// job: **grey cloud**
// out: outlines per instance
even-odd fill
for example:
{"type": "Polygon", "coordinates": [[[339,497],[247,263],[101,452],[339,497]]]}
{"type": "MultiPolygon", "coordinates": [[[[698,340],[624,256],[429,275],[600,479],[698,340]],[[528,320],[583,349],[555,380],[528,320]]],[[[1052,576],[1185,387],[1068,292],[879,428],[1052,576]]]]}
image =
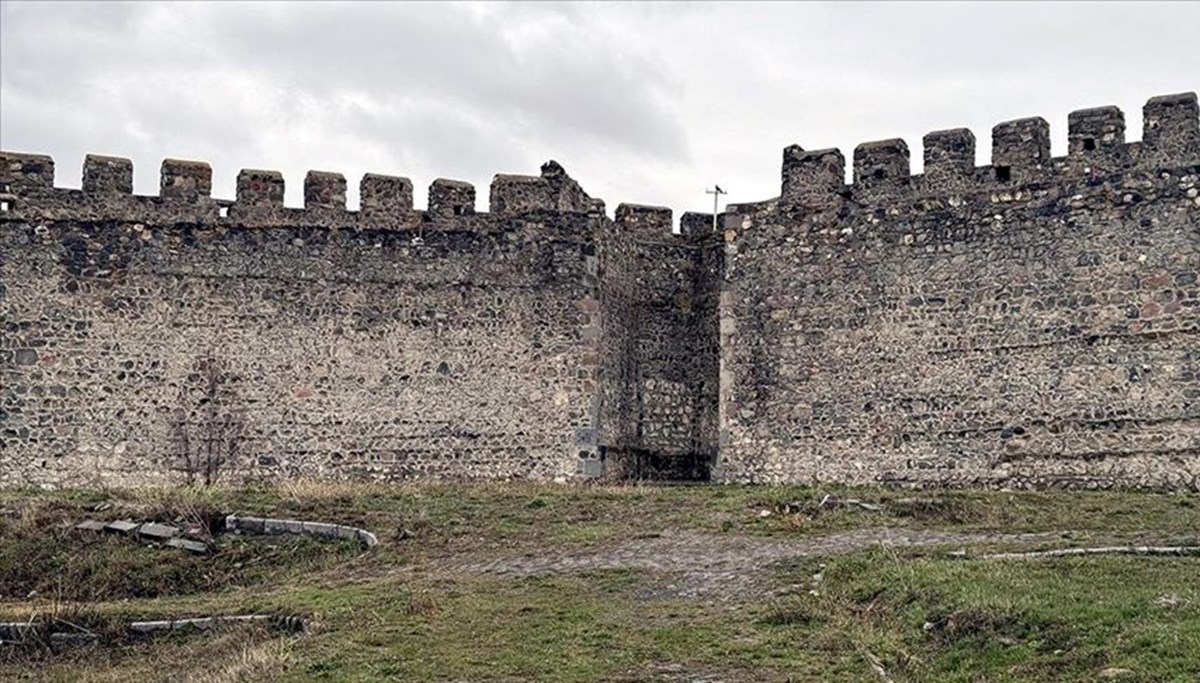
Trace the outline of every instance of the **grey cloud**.
{"type": "Polygon", "coordinates": [[[715,181],[734,190],[732,202],[767,198],[778,191],[779,149],[795,141],[809,148],[839,146],[848,157],[860,141],[897,136],[907,139],[919,169],[920,137],[932,129],[966,125],[976,131],[984,163],[990,126],[1009,117],[1040,115],[1050,120],[1058,154],[1063,150],[1068,110],[1113,103],[1127,110],[1132,138],[1138,137],[1138,107],[1152,94],[1197,89],[1200,53],[1192,48],[1200,5],[1121,3],[712,3],[470,4],[14,3],[0,3],[0,147],[60,155],[60,184],[79,184],[73,168],[86,152],[101,151],[134,157],[138,191],[152,191],[158,160],[169,155],[211,160],[219,192],[228,194],[239,165],[278,168],[286,173],[289,203],[298,203],[300,180],[308,166],[354,174],[369,170],[411,176],[420,202],[430,179],[445,175],[475,182],[485,203],[487,183],[495,172],[530,172],[555,157],[593,194],[608,200],[668,204],[680,211],[711,208],[702,190],[715,181]]]}

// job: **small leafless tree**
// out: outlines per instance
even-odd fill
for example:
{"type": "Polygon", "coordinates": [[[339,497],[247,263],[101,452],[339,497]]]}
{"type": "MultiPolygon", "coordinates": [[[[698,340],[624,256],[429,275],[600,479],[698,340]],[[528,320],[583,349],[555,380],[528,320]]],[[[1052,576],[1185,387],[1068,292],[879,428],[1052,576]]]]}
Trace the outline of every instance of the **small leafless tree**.
{"type": "Polygon", "coordinates": [[[174,439],[177,445],[176,468],[184,471],[188,485],[199,482],[206,486],[214,484],[226,469],[237,465],[245,423],[244,418],[236,408],[236,393],[231,383],[237,379],[210,353],[197,361],[195,371],[179,389],[179,404],[176,410],[174,439]]]}

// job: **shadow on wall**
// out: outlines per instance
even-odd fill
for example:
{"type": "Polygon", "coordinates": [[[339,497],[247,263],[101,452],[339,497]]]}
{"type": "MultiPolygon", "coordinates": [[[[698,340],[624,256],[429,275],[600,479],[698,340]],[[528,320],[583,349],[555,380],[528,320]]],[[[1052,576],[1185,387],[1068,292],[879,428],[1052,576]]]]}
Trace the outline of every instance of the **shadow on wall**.
{"type": "Polygon", "coordinates": [[[689,453],[685,455],[665,455],[644,449],[609,449],[601,446],[601,458],[604,464],[606,477],[619,481],[711,481],[712,460],[708,455],[697,453],[689,453]]]}

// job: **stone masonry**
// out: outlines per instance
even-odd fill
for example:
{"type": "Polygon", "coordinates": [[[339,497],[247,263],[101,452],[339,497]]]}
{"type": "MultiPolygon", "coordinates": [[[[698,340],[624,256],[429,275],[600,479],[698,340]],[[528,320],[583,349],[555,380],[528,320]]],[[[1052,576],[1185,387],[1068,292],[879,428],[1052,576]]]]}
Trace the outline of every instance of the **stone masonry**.
{"type": "Polygon", "coordinates": [[[992,129],[992,165],[975,167],[975,135],[961,128],[924,136],[925,173],[913,176],[904,140],[865,143],[854,150],[850,185],[840,151],[785,148],[779,198],[727,207],[714,234],[711,215],[684,214],[675,233],[669,209],[621,204],[612,218],[555,162],[537,176],[496,175],[485,212],[477,212],[474,186],[435,179],[425,211],[414,209],[409,179],[369,174],[360,180],[361,210],[346,211],[346,180],[337,173],[309,172],[302,209],[283,207],[283,177],[272,171],[242,170],[235,200],[214,199],[207,163],[166,160],[158,196],[134,196],[130,160],[88,155],[81,190],[56,189],[53,159],[0,152],[0,486],[129,485],[214,478],[609,477],[706,478],[730,482],[888,482],[930,485],[1198,488],[1200,481],[1200,119],[1195,93],[1152,98],[1144,107],[1142,142],[1126,143],[1124,113],[1110,106],[1071,113],[1067,155],[1053,158],[1045,119],[1017,119],[992,129]]]}

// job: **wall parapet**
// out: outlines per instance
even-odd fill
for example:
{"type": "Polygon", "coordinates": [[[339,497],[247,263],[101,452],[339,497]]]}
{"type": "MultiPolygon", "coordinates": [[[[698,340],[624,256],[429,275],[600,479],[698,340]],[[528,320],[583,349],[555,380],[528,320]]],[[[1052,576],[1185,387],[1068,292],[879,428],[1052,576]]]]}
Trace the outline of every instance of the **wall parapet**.
{"type": "Polygon", "coordinates": [[[845,183],[845,159],[838,149],[807,151],[795,144],[784,149],[781,179],[780,207],[792,213],[828,212],[846,204],[878,205],[910,198],[973,192],[1010,192],[1017,187],[1058,184],[1123,172],[1185,166],[1200,161],[1200,112],[1195,92],[1153,97],[1143,107],[1143,140],[1135,143],[1125,142],[1125,114],[1114,105],[1072,111],[1068,117],[1068,150],[1066,156],[1051,156],[1050,123],[1039,117],[1016,119],[997,124],[991,131],[991,165],[975,166],[975,135],[966,128],[933,131],[922,139],[925,168],[922,174],[911,174],[908,147],[904,140],[892,139],[860,143],[854,151],[852,182],[845,183]]]}
{"type": "Polygon", "coordinates": [[[563,214],[604,215],[604,202],[589,196],[556,161],[548,161],[539,176],[497,175],[491,189],[490,212],[476,213],[476,190],[470,183],[438,177],[430,185],[426,210],[413,208],[413,184],[409,178],[365,173],[359,184],[360,207],[356,210],[347,209],[347,180],[340,172],[308,171],[303,180],[303,209],[284,206],[285,179],[278,170],[244,169],[237,175],[235,199],[225,200],[212,197],[212,168],[207,162],[171,159],[162,161],[158,196],[133,193],[133,164],[129,158],[87,154],[83,164],[81,190],[55,187],[55,161],[47,155],[0,151],[0,199],[4,200],[0,221],[44,220],[117,221],[140,223],[212,223],[233,227],[322,227],[332,229],[487,231],[509,218],[563,214]]]}

